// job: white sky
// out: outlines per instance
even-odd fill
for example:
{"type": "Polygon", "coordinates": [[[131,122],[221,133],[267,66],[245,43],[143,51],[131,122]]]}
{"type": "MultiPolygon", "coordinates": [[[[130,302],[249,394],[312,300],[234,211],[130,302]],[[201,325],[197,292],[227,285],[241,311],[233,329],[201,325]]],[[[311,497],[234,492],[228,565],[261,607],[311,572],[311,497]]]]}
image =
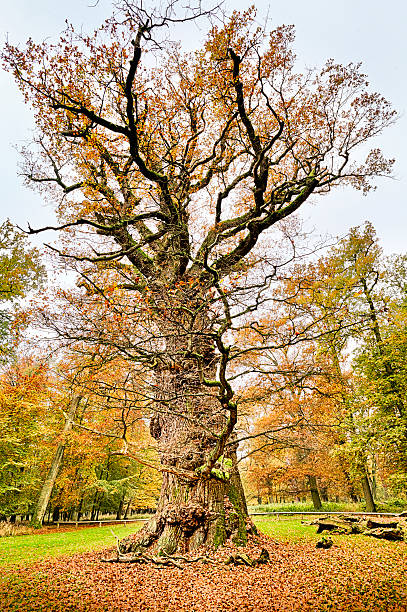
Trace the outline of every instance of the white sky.
{"type": "MultiPolygon", "coordinates": [[[[372,146],[380,146],[387,156],[396,158],[395,179],[379,180],[377,190],[366,197],[349,189],[340,190],[303,207],[303,215],[318,232],[342,235],[350,227],[369,219],[374,225],[387,253],[407,251],[405,236],[407,228],[407,178],[406,171],[407,149],[407,124],[406,111],[407,89],[406,67],[407,61],[407,1],[399,0],[340,0],[334,3],[318,0],[307,2],[303,0],[259,0],[256,4],[260,21],[268,14],[272,26],[294,23],[297,35],[295,48],[299,59],[306,66],[319,66],[329,57],[338,62],[361,61],[373,89],[381,93],[392,103],[401,116],[396,125],[388,129],[372,146]]],[[[21,145],[30,135],[32,120],[11,77],[0,71],[0,181],[1,187],[0,210],[0,222],[6,217],[23,226],[28,220],[32,226],[37,227],[53,220],[52,207],[44,205],[38,195],[23,187],[17,172],[18,155],[12,145],[21,145]]],[[[53,0],[1,0],[0,19],[0,33],[2,43],[8,37],[12,43],[23,42],[29,37],[39,41],[56,35],[63,30],[65,18],[86,30],[96,26],[110,13],[111,3],[105,0],[71,0],[67,4],[53,0]]],[[[189,42],[199,39],[200,33],[189,23],[181,33],[189,42]]],[[[246,9],[250,2],[243,0],[225,3],[226,8],[246,9]]],[[[210,7],[208,0],[203,0],[204,7],[210,7]]]]}

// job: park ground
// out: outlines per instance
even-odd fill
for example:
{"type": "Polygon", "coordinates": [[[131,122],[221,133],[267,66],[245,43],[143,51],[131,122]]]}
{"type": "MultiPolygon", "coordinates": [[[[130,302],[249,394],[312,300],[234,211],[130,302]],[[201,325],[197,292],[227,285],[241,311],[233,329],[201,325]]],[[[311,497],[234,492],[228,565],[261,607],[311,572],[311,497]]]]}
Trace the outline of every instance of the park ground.
{"type": "MultiPolygon", "coordinates": [[[[263,540],[270,553],[270,563],[256,568],[197,564],[186,565],[185,569],[101,563],[101,558],[109,555],[115,542],[110,527],[97,527],[4,538],[0,538],[0,610],[10,612],[44,611],[97,612],[155,611],[160,612],[235,612],[296,611],[407,612],[407,543],[382,541],[362,536],[333,536],[334,545],[328,550],[314,548],[318,538],[315,526],[301,524],[299,519],[276,520],[267,517],[256,519],[257,526],[265,536],[263,540]]],[[[121,538],[137,529],[134,524],[113,527],[114,533],[121,538]]]]}

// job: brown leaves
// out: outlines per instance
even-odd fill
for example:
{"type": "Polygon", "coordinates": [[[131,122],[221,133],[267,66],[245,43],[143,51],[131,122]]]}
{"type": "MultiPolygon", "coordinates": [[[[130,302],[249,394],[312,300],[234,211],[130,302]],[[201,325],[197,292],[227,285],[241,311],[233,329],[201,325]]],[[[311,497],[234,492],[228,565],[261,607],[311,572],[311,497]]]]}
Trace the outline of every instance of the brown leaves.
{"type": "MultiPolygon", "coordinates": [[[[328,550],[316,550],[314,542],[293,544],[285,543],[276,544],[264,537],[264,544],[270,555],[270,563],[258,567],[193,564],[187,564],[184,569],[129,565],[101,564],[100,559],[107,551],[40,563],[24,569],[4,575],[0,593],[3,610],[51,610],[100,611],[104,610],[141,611],[203,612],[217,610],[224,612],[247,611],[292,611],[345,610],[349,612],[359,610],[391,610],[395,612],[405,610],[407,602],[405,585],[406,555],[406,544],[385,544],[370,540],[366,543],[355,539],[334,546],[328,550]]],[[[220,558],[230,553],[226,549],[218,554],[220,558]]]]}

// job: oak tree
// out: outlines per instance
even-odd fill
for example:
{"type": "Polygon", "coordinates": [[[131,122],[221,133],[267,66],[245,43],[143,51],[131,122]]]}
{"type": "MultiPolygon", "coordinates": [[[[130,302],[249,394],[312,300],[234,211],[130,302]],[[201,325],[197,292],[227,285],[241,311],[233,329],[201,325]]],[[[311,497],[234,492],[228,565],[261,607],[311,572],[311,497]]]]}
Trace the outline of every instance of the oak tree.
{"type": "Polygon", "coordinates": [[[115,14],[94,33],[86,36],[69,25],[56,44],[28,42],[24,49],[7,43],[2,56],[7,69],[13,73],[35,115],[37,130],[34,146],[25,149],[25,172],[27,180],[56,201],[63,240],[56,250],[79,274],[84,307],[78,327],[66,320],[58,328],[67,340],[104,344],[129,359],[129,367],[142,367],[149,387],[150,432],[157,441],[163,473],[163,483],[156,516],[146,525],[135,542],[123,543],[123,549],[154,544],[165,553],[206,544],[217,545],[233,534],[235,541],[245,543],[247,510],[236,462],[235,425],[239,412],[229,365],[235,350],[231,335],[243,320],[254,319],[262,297],[274,277],[278,254],[270,251],[269,233],[313,196],[323,195],[343,183],[368,192],[374,177],[389,174],[392,164],[374,147],[363,161],[357,152],[394,119],[394,113],[382,95],[369,92],[359,65],[340,66],[330,59],[321,70],[296,74],[292,27],[279,27],[269,33],[257,25],[254,9],[225,18],[215,11],[208,15],[197,5],[184,10],[174,1],[160,14],[130,0],[117,1],[115,14]],[[194,52],[184,52],[164,35],[175,25],[207,18],[213,17],[205,42],[194,52]]]}

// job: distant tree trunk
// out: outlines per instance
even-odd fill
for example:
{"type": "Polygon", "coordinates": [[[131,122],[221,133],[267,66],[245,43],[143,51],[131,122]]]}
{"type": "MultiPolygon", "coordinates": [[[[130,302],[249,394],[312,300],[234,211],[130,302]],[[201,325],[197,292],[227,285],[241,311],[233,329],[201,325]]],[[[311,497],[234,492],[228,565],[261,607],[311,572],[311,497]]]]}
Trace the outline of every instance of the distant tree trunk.
{"type": "Polygon", "coordinates": [[[322,507],[322,505],[318,488],[316,478],[314,475],[308,475],[307,480],[313,504],[315,510],[320,510],[322,507]]]}
{"type": "Polygon", "coordinates": [[[374,455],[373,455],[371,459],[371,489],[373,498],[376,498],[377,493],[377,489],[376,468],[376,459],[374,455]]]}
{"type": "Polygon", "coordinates": [[[35,526],[39,526],[42,525],[46,511],[62,461],[65,449],[65,438],[72,426],[72,420],[73,420],[81,398],[80,396],[74,396],[70,403],[67,416],[61,435],[62,439],[58,446],[54,456],[45,481],[42,488],[33,514],[31,523],[35,526]]]}
{"type": "Polygon", "coordinates": [[[94,497],[91,512],[90,520],[93,521],[95,520],[97,508],[98,493],[96,490],[94,497]]]}
{"type": "Polygon", "coordinates": [[[348,493],[352,502],[358,502],[358,498],[354,488],[354,485],[348,470],[343,469],[343,473],[346,483],[348,493]]]}
{"type": "Polygon", "coordinates": [[[77,521],[79,521],[82,515],[83,497],[80,500],[79,505],[77,511],[77,521]]]}
{"type": "Polygon", "coordinates": [[[56,506],[53,511],[52,516],[52,520],[54,523],[59,521],[60,517],[60,507],[58,506],[56,506]]]}
{"type": "MultiPolygon", "coordinates": [[[[366,510],[369,512],[376,512],[376,508],[373,497],[370,485],[369,480],[366,474],[366,468],[367,462],[365,453],[362,453],[357,459],[358,472],[365,473],[361,480],[361,484],[366,505],[366,510]]],[[[381,340],[374,308],[370,295],[365,295],[368,297],[370,309],[373,310],[373,318],[371,317],[374,324],[373,330],[377,341],[380,342],[381,340]]],[[[341,380],[345,380],[342,373],[338,353],[334,346],[332,346],[332,353],[336,369],[341,380]]],[[[348,471],[344,470],[345,477],[348,484],[352,501],[357,500],[353,488],[352,480],[348,471]]],[[[350,412],[351,431],[354,433],[356,428],[355,427],[353,414],[350,412]]],[[[342,394],[344,405],[348,398],[348,392],[345,386],[342,394]]],[[[346,440],[344,436],[340,443],[344,444],[346,440]]]]}
{"type": "Polygon", "coordinates": [[[128,517],[129,512],[131,504],[133,500],[133,498],[130,498],[127,504],[124,516],[123,518],[126,520],[128,517]]]}
{"type": "Polygon", "coordinates": [[[119,502],[119,503],[116,515],[116,520],[120,520],[123,510],[125,499],[125,493],[123,493],[123,494],[119,502]]]}
{"type": "Polygon", "coordinates": [[[367,512],[377,512],[376,507],[372,493],[370,483],[367,474],[363,477],[361,482],[364,496],[365,499],[366,509],[367,512]]]}

